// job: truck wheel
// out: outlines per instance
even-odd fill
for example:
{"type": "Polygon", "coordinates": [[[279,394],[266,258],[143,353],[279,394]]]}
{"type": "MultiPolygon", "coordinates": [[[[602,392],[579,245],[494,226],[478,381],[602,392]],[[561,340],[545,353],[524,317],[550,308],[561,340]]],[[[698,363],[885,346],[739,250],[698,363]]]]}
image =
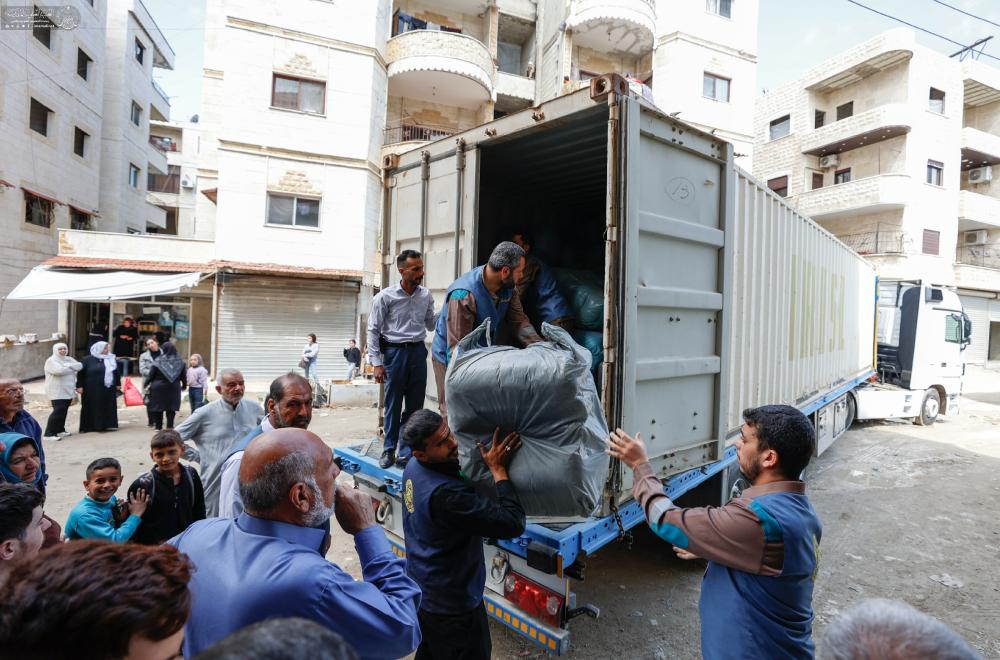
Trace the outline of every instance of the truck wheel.
{"type": "Polygon", "coordinates": [[[938,392],[935,388],[929,388],[926,393],[921,406],[920,414],[914,418],[914,423],[923,426],[928,426],[933,424],[937,419],[940,409],[940,396],[938,392]]]}
{"type": "Polygon", "coordinates": [[[847,396],[847,417],[844,429],[845,431],[849,430],[856,420],[857,408],[857,404],[854,395],[849,393],[847,396]]]}

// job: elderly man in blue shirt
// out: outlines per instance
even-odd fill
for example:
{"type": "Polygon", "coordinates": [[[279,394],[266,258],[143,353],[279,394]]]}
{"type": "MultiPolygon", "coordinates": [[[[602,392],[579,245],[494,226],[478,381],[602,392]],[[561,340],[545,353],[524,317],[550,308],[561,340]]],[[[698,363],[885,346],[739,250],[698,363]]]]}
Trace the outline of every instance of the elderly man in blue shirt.
{"type": "Polygon", "coordinates": [[[380,466],[385,470],[394,465],[403,468],[411,451],[406,446],[398,447],[401,430],[412,413],[423,408],[427,381],[427,351],[425,343],[426,333],[435,328],[434,304],[432,294],[422,284],[424,277],[424,265],[421,253],[414,250],[404,250],[397,256],[396,263],[400,278],[399,283],[385,288],[374,297],[367,327],[367,350],[370,362],[374,367],[376,382],[384,384],[385,399],[383,452],[380,459],[380,466]]]}
{"type": "Polygon", "coordinates": [[[302,617],[318,623],[341,635],[364,659],[399,658],[411,653],[421,641],[417,616],[421,589],[404,573],[404,562],[393,554],[381,528],[376,524],[370,497],[358,490],[338,487],[335,481],[339,471],[330,449],[314,434],[303,429],[287,428],[266,432],[249,443],[240,466],[240,490],[245,510],[237,519],[217,518],[197,522],[168,542],[188,555],[198,569],[190,583],[193,609],[185,630],[184,655],[190,658],[214,643],[251,624],[275,617],[302,617]],[[335,512],[340,528],[353,536],[365,581],[358,581],[324,557],[330,545],[329,535],[320,527],[335,512]]]}

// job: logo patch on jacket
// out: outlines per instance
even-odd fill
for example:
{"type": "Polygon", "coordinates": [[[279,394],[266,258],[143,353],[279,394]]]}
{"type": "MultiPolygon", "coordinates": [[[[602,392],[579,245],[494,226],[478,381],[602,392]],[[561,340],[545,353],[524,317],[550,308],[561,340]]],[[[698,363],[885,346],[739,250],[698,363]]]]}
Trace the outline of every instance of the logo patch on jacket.
{"type": "Polygon", "coordinates": [[[408,479],[405,483],[404,494],[404,503],[406,508],[409,513],[414,513],[413,494],[413,487],[412,480],[408,479]]]}

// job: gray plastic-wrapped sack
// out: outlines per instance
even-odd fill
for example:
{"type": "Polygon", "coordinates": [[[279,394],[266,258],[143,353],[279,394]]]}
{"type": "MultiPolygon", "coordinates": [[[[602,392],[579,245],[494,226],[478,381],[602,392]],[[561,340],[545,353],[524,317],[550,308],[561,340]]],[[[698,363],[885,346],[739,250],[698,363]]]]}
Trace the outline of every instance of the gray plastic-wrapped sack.
{"type": "Polygon", "coordinates": [[[446,386],[449,424],[459,443],[460,459],[464,473],[484,490],[492,490],[492,478],[477,447],[477,441],[489,447],[494,430],[499,426],[503,434],[518,431],[523,442],[508,471],[528,517],[575,518],[592,515],[599,506],[610,458],[604,453],[608,430],[591,373],[591,354],[576,343],[564,329],[545,323],[541,332],[546,341],[521,349],[505,346],[484,346],[490,323],[488,319],[459,343],[448,368],[446,386]]]}

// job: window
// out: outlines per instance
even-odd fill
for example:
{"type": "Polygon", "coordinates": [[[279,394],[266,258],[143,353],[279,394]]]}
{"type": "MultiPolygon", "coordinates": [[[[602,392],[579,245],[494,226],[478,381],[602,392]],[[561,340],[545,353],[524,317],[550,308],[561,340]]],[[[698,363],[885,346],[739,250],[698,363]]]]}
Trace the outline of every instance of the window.
{"type": "Polygon", "coordinates": [[[945,92],[934,88],[930,88],[929,95],[929,111],[939,114],[944,114],[945,110],[945,92]]]}
{"type": "Polygon", "coordinates": [[[844,169],[835,171],[834,184],[839,184],[846,183],[851,181],[851,168],[844,169]]]}
{"type": "Polygon", "coordinates": [[[30,224],[46,228],[52,227],[53,219],[53,203],[50,201],[29,193],[25,191],[25,221],[30,224]]]}
{"type": "Polygon", "coordinates": [[[30,105],[30,115],[29,124],[31,129],[44,136],[48,135],[49,116],[52,111],[46,106],[32,98],[30,105]]]}
{"type": "Polygon", "coordinates": [[[141,64],[144,62],[144,55],[146,48],[137,37],[135,41],[134,55],[137,62],[141,64]]]}
{"type": "Polygon", "coordinates": [[[33,7],[33,26],[32,31],[34,38],[47,48],[51,50],[52,46],[51,40],[53,24],[48,15],[36,6],[33,7]]]}
{"type": "Polygon", "coordinates": [[[706,0],[706,11],[710,13],[716,14],[727,18],[731,18],[732,0],[706,0]]]}
{"type": "Polygon", "coordinates": [[[298,79],[275,74],[273,79],[272,94],[272,107],[290,109],[319,114],[323,114],[325,110],[325,83],[298,79]]]}
{"type": "Polygon", "coordinates": [[[133,101],[131,105],[130,118],[131,121],[134,125],[139,126],[141,125],[142,113],[142,109],[140,105],[133,101]]]}
{"type": "Polygon", "coordinates": [[[272,194],[268,193],[267,223],[274,225],[314,227],[319,227],[319,212],[320,200],[272,194]]]}
{"type": "Polygon", "coordinates": [[[944,337],[946,342],[961,344],[963,339],[963,321],[962,317],[955,314],[950,314],[945,317],[945,328],[944,337]]]}
{"type": "Polygon", "coordinates": [[[74,147],[73,149],[75,154],[81,157],[86,157],[86,146],[89,136],[90,135],[78,127],[74,127],[74,147]]]}
{"type": "Polygon", "coordinates": [[[730,80],[705,72],[703,75],[703,96],[718,101],[725,102],[729,102],[730,98],[730,80]]]}
{"type": "Polygon", "coordinates": [[[939,186],[943,186],[943,163],[932,160],[928,160],[927,163],[926,178],[926,182],[932,185],[939,186]]]}
{"type": "Polygon", "coordinates": [[[786,115],[770,122],[769,129],[769,134],[771,141],[785,136],[790,133],[790,115],[786,115]]]}
{"type": "Polygon", "coordinates": [[[70,215],[71,223],[70,228],[76,230],[92,230],[93,228],[91,215],[75,208],[70,207],[70,215]]]}
{"type": "Polygon", "coordinates": [[[825,111],[816,110],[814,114],[814,128],[819,128],[823,126],[825,122],[825,111]]]}
{"type": "Polygon", "coordinates": [[[78,49],[77,66],[77,73],[82,79],[87,80],[89,76],[90,65],[93,61],[82,49],[78,49]]]}
{"type": "Polygon", "coordinates": [[[837,121],[839,121],[853,116],[853,101],[841,105],[836,108],[836,113],[837,121]]]}
{"type": "Polygon", "coordinates": [[[940,239],[940,232],[935,230],[923,229],[922,252],[929,255],[939,255],[940,239]]]}
{"type": "Polygon", "coordinates": [[[138,189],[139,185],[139,179],[141,171],[139,167],[134,164],[130,163],[129,168],[129,185],[134,188],[138,189]]]}
{"type": "Polygon", "coordinates": [[[788,175],[767,180],[767,187],[781,197],[787,197],[788,193],[788,175]]]}
{"type": "Polygon", "coordinates": [[[812,185],[811,189],[815,190],[823,187],[824,183],[824,177],[823,173],[819,172],[812,172],[812,185]]]}

